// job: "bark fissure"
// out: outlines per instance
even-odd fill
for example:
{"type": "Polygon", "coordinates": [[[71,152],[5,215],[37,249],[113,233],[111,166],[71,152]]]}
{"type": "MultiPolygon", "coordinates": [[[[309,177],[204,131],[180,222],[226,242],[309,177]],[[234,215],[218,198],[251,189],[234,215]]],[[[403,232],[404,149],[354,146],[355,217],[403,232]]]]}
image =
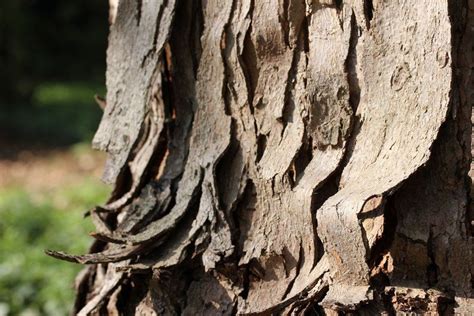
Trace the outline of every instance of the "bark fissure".
{"type": "Polygon", "coordinates": [[[142,8],[143,0],[137,0],[136,7],[136,15],[137,25],[141,24],[140,23],[142,11],[142,8]]]}
{"type": "Polygon", "coordinates": [[[239,61],[243,70],[245,78],[247,90],[248,99],[248,103],[252,114],[254,113],[253,104],[255,91],[258,79],[258,72],[257,59],[255,49],[251,37],[252,27],[252,23],[254,8],[254,1],[256,0],[251,0],[249,4],[249,10],[246,18],[248,18],[250,22],[248,28],[242,36],[241,32],[239,35],[244,38],[242,47],[239,47],[239,61]]]}
{"type": "Polygon", "coordinates": [[[373,0],[364,0],[364,13],[366,17],[367,29],[370,29],[370,24],[373,18],[374,13],[373,0]]]}

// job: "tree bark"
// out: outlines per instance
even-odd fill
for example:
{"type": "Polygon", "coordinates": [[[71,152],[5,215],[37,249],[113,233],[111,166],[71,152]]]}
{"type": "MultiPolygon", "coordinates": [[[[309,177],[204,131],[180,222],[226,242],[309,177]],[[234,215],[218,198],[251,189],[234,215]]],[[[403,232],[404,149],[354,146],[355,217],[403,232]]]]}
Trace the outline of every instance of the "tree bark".
{"type": "Polygon", "coordinates": [[[474,101],[474,5],[472,1],[414,0],[279,0],[186,1],[182,0],[120,0],[111,24],[107,57],[107,106],[92,145],[109,153],[103,179],[115,187],[108,203],[89,212],[96,225],[95,241],[90,254],[76,256],[52,251],[51,256],[88,265],[77,278],[77,314],[146,315],[317,314],[357,313],[370,315],[402,313],[461,314],[474,313],[473,286],[473,234],[469,171],[471,167],[471,108],[474,101]]]}

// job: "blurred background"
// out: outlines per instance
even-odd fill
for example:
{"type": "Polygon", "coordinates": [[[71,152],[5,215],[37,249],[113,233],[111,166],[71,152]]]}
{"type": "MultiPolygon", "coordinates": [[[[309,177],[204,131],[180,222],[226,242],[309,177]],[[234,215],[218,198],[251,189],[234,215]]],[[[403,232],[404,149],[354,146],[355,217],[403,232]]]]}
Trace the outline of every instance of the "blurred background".
{"type": "Polygon", "coordinates": [[[67,315],[71,309],[74,295],[73,284],[75,274],[80,270],[81,266],[53,259],[44,255],[44,249],[54,249],[77,253],[86,252],[91,241],[87,233],[93,229],[90,221],[83,218],[83,213],[94,205],[105,201],[109,189],[99,181],[104,159],[103,154],[90,150],[90,142],[100,120],[101,111],[93,99],[94,94],[105,95],[105,54],[108,28],[107,15],[107,0],[0,0],[0,315],[67,315]]]}

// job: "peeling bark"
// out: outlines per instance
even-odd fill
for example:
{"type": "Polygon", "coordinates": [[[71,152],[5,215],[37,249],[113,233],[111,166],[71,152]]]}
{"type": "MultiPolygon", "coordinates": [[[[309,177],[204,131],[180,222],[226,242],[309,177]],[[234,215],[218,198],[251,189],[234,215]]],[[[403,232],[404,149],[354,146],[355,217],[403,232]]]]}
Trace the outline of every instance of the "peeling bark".
{"type": "Polygon", "coordinates": [[[90,254],[76,256],[53,251],[47,253],[60,259],[89,264],[77,281],[77,314],[128,314],[241,315],[362,313],[367,315],[400,313],[473,314],[473,213],[471,193],[472,91],[474,8],[469,2],[413,0],[381,1],[370,0],[324,1],[283,0],[183,1],[120,0],[110,33],[107,63],[107,103],[93,145],[110,153],[103,179],[116,186],[108,203],[89,212],[98,230],[91,235],[97,239],[90,254]]]}

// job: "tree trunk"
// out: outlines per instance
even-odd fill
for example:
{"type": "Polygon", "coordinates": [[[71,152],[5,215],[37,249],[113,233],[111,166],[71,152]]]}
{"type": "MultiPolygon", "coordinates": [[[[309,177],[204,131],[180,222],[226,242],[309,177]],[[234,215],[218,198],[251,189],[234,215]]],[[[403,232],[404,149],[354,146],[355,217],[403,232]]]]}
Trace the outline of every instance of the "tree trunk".
{"type": "Polygon", "coordinates": [[[366,315],[404,313],[474,314],[473,285],[473,234],[469,171],[471,167],[471,107],[474,100],[474,1],[436,0],[264,0],[202,1],[166,0],[120,0],[110,31],[107,59],[107,106],[92,145],[109,153],[103,179],[116,188],[107,204],[88,212],[96,224],[95,241],[90,254],[78,256],[49,251],[52,256],[89,265],[77,278],[76,313],[149,315],[314,314],[361,313],[366,315]]]}

